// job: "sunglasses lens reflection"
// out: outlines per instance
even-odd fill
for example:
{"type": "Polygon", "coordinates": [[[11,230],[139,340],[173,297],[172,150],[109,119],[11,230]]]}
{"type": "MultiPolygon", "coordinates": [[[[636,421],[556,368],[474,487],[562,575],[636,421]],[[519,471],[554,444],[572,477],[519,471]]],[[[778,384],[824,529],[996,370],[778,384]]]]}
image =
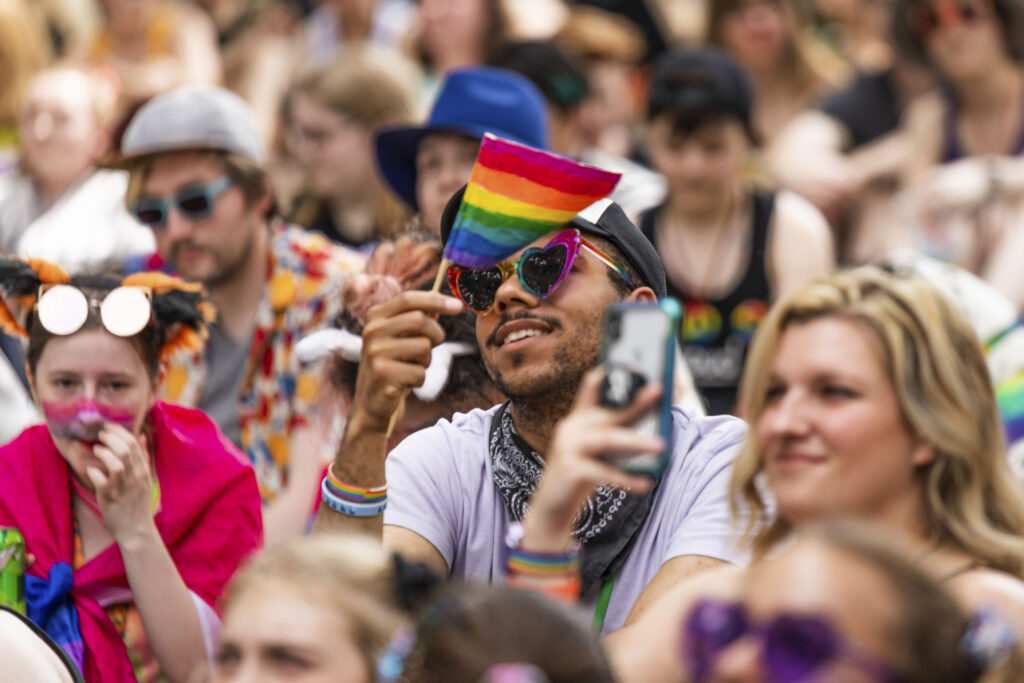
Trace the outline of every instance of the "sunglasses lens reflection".
{"type": "Polygon", "coordinates": [[[482,312],[488,310],[493,303],[497,292],[504,279],[501,271],[497,268],[480,270],[474,269],[464,269],[458,277],[458,288],[460,297],[467,306],[475,311],[482,312]]]}
{"type": "Polygon", "coordinates": [[[119,287],[109,293],[103,302],[100,311],[104,327],[112,334],[123,337],[133,336],[139,332],[148,324],[151,314],[151,306],[150,301],[143,289],[136,287],[119,287]]]}
{"type": "Polygon", "coordinates": [[[179,197],[177,203],[180,210],[191,217],[196,218],[207,215],[211,209],[211,201],[204,190],[184,191],[179,197]]]}
{"type": "Polygon", "coordinates": [[[545,296],[551,292],[562,277],[568,256],[568,247],[564,244],[557,244],[546,249],[533,252],[523,259],[520,265],[520,273],[525,284],[535,293],[541,296],[545,296]]]}
{"type": "Polygon", "coordinates": [[[46,290],[38,301],[37,312],[39,321],[46,330],[55,335],[68,335],[80,329],[86,320],[88,313],[88,303],[83,293],[74,287],[66,285],[57,285],[46,290]]]}

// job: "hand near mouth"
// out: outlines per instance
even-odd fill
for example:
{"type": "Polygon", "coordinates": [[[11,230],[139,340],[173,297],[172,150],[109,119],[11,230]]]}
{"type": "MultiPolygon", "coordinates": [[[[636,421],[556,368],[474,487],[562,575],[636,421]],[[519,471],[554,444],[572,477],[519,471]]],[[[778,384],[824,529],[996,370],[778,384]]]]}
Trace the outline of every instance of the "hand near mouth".
{"type": "Polygon", "coordinates": [[[120,425],[106,422],[98,434],[99,444],[93,447],[93,452],[103,464],[103,468],[92,466],[86,468],[86,475],[94,487],[97,501],[105,523],[119,544],[136,537],[154,531],[152,498],[153,486],[146,438],[144,434],[136,436],[120,425]]]}

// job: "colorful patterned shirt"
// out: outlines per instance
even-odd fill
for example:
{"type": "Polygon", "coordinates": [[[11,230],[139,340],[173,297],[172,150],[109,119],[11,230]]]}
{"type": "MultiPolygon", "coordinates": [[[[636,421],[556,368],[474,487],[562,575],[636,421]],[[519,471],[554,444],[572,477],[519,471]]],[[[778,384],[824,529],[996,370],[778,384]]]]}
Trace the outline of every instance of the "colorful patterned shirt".
{"type": "MultiPolygon", "coordinates": [[[[365,259],[363,255],[330,242],[321,235],[285,225],[278,220],[272,227],[271,255],[264,295],[259,305],[244,375],[241,382],[238,415],[241,433],[241,446],[253,462],[264,502],[273,500],[287,485],[288,445],[292,428],[308,423],[318,407],[323,364],[301,365],[292,352],[294,344],[312,332],[330,325],[342,309],[340,289],[348,275],[362,270],[365,259]]],[[[207,358],[203,353],[177,354],[167,369],[162,388],[162,399],[191,406],[198,405],[208,375],[207,358]]]]}

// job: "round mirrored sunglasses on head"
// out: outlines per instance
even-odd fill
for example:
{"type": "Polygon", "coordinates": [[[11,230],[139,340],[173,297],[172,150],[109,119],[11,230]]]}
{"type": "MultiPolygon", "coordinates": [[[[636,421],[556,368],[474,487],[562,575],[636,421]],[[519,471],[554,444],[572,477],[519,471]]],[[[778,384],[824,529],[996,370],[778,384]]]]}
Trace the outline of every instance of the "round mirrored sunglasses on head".
{"type": "Polygon", "coordinates": [[[451,291],[469,309],[478,314],[486,314],[493,308],[498,290],[505,280],[517,273],[522,287],[535,296],[545,298],[559,286],[571,269],[582,248],[589,252],[605,265],[618,273],[630,288],[634,288],[634,283],[628,273],[597,247],[581,236],[579,229],[571,228],[560,233],[542,247],[528,248],[515,262],[504,262],[488,269],[473,269],[454,264],[448,268],[448,280],[451,291]]]}
{"type": "Polygon", "coordinates": [[[231,176],[225,175],[207,184],[190,185],[183,188],[171,198],[147,196],[140,197],[131,207],[131,212],[141,223],[156,229],[165,227],[172,207],[177,209],[187,220],[196,221],[208,217],[213,211],[216,198],[232,185],[231,176]]]}
{"type": "Polygon", "coordinates": [[[750,619],[743,606],[737,603],[705,599],[697,602],[686,618],[683,636],[684,654],[693,680],[697,683],[710,679],[717,657],[735,642],[750,636],[759,640],[761,675],[770,683],[800,683],[817,681],[828,665],[838,660],[846,662],[867,674],[880,683],[906,683],[906,679],[894,671],[886,664],[844,642],[830,622],[822,617],[806,614],[782,614],[765,623],[756,623],[750,619]]]}
{"type": "Polygon", "coordinates": [[[62,284],[42,287],[35,307],[39,323],[50,333],[61,336],[70,335],[80,330],[87,320],[90,306],[98,307],[103,327],[112,334],[121,337],[135,336],[152,321],[152,292],[146,287],[124,286],[113,289],[100,301],[88,297],[86,293],[74,286],[62,284]]]}

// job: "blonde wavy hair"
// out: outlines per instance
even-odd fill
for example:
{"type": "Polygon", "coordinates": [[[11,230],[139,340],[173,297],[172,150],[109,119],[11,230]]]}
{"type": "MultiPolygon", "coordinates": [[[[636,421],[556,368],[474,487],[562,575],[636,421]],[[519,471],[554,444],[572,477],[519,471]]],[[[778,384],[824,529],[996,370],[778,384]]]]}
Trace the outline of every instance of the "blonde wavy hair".
{"type": "Polygon", "coordinates": [[[15,125],[21,114],[29,84],[34,76],[51,62],[52,55],[44,18],[37,8],[26,0],[0,0],[0,82],[3,86],[0,90],[0,125],[15,125]]]}
{"type": "Polygon", "coordinates": [[[404,620],[393,596],[394,566],[390,556],[378,540],[359,535],[324,534],[315,536],[290,539],[268,549],[253,559],[231,580],[226,591],[226,612],[230,611],[232,604],[248,594],[256,598],[283,582],[309,595],[310,602],[345,618],[371,675],[376,669],[376,661],[404,620]]]}
{"type": "MultiPolygon", "coordinates": [[[[919,277],[893,274],[872,265],[837,273],[806,286],[775,304],[758,329],[746,362],[740,394],[740,410],[749,423],[755,425],[764,411],[771,367],[782,336],[788,326],[833,316],[856,323],[875,336],[884,352],[884,368],[895,393],[905,423],[914,434],[935,448],[936,458],[919,470],[925,530],[935,544],[960,549],[990,567],[1024,577],[1024,495],[1008,464],[1004,434],[990,377],[980,344],[966,319],[937,289],[919,277]]],[[[734,515],[750,513],[745,538],[752,539],[755,553],[762,554],[791,531],[791,524],[783,518],[772,518],[758,484],[764,465],[762,449],[752,431],[736,460],[731,486],[731,502],[734,515]]]]}

